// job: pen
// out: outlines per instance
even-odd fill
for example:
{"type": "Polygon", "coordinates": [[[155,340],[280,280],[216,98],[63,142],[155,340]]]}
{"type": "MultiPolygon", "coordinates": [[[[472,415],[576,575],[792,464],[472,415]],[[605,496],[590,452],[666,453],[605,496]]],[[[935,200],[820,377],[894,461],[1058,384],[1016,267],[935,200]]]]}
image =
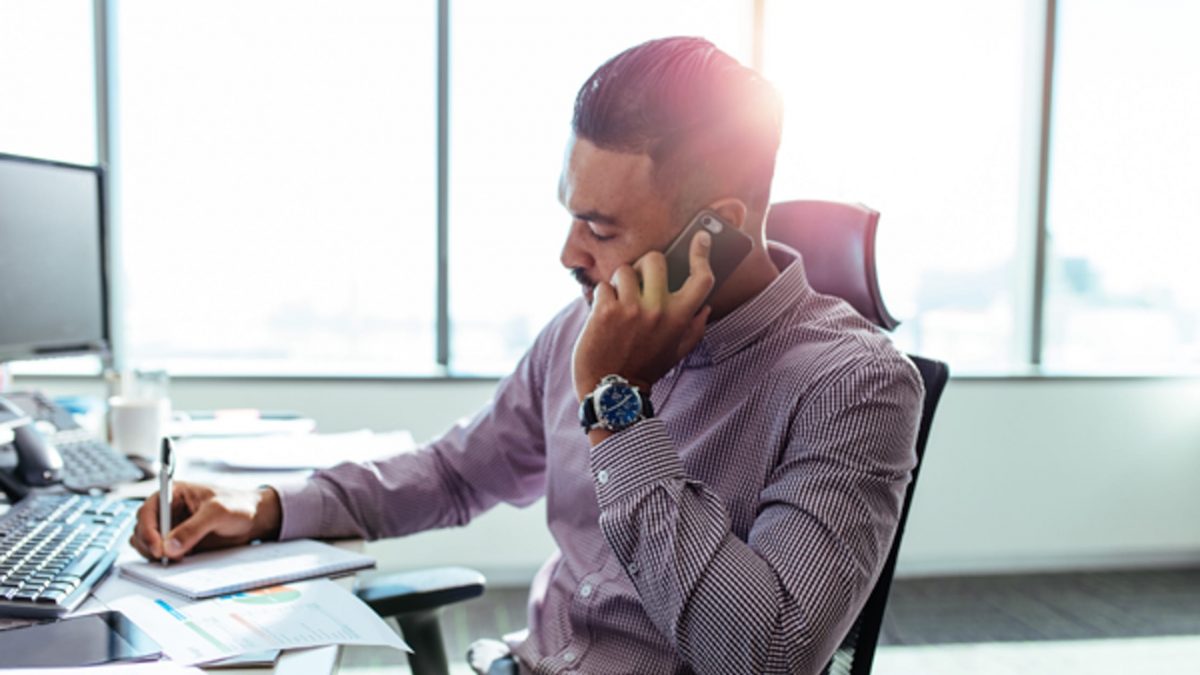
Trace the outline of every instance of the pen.
{"type": "Polygon", "coordinates": [[[175,455],[172,441],[167,436],[162,439],[159,477],[160,533],[164,554],[161,558],[161,564],[165,566],[170,561],[165,554],[165,550],[168,534],[171,528],[172,481],[175,467],[175,455]]]}

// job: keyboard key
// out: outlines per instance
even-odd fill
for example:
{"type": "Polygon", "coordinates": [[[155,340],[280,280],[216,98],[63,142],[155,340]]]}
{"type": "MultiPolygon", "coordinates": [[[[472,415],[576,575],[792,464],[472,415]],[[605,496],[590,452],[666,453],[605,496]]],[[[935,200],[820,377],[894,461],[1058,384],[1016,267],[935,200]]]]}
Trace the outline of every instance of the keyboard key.
{"type": "Polygon", "coordinates": [[[68,593],[58,590],[47,589],[37,596],[36,602],[41,603],[56,603],[66,597],[68,593]]]}
{"type": "Polygon", "coordinates": [[[79,558],[74,561],[63,571],[62,576],[71,576],[86,577],[91,570],[104,556],[107,551],[101,547],[89,547],[79,558]]]}

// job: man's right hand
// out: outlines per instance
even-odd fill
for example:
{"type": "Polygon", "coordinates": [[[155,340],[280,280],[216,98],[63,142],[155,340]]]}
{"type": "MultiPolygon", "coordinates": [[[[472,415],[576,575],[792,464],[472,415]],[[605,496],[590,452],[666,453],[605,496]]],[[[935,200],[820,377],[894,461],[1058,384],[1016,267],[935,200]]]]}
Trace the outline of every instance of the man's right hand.
{"type": "Polygon", "coordinates": [[[159,526],[159,496],[157,492],[147,498],[138,511],[137,524],[130,541],[136,550],[151,561],[165,557],[177,561],[190,552],[246,544],[254,540],[277,539],[282,521],[280,499],[274,489],[267,487],[256,490],[230,490],[183,482],[174,484],[171,507],[173,528],[169,532],[164,543],[159,526]]]}

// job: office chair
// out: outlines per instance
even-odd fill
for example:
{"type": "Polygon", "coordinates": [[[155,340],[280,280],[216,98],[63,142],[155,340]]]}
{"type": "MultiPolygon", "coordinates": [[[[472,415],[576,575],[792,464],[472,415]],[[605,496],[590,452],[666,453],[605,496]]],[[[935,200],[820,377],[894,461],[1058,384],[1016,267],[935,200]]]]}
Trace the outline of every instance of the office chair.
{"type": "MultiPolygon", "coordinates": [[[[817,292],[842,298],[864,317],[881,328],[892,331],[899,323],[884,306],[878,283],[875,256],[875,239],[880,213],[865,206],[835,202],[803,200],[778,203],[772,206],[767,216],[766,237],[786,245],[800,252],[808,281],[817,292]]],[[[948,378],[948,366],[942,362],[909,354],[918,369],[925,388],[925,397],[915,447],[917,462],[906,490],[895,535],[886,562],[866,603],[824,671],[829,675],[866,675],[870,673],[900,546],[934,414],[948,378]]]]}
{"type": "MultiPolygon", "coordinates": [[[[880,213],[864,206],[822,201],[790,201],[771,206],[766,225],[767,238],[793,248],[801,254],[808,281],[815,291],[844,299],[866,319],[888,331],[900,324],[883,305],[875,268],[875,236],[880,213]]],[[[388,575],[366,582],[355,592],[381,616],[395,616],[415,653],[408,655],[414,675],[448,675],[448,667],[437,619],[443,606],[483,594],[484,578],[477,572],[460,567],[388,575]]],[[[909,355],[919,371],[926,391],[916,445],[917,464],[907,487],[897,527],[885,565],[867,601],[823,672],[829,675],[866,675],[870,672],[899,549],[934,413],[948,378],[948,365],[938,361],[909,355]]]]}

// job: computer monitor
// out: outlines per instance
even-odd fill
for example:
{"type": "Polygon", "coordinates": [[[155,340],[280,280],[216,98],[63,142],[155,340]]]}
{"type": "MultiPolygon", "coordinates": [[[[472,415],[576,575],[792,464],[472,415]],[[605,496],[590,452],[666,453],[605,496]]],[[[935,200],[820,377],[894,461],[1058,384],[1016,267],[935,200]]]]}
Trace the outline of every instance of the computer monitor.
{"type": "Polygon", "coordinates": [[[108,301],[101,183],[103,174],[99,168],[0,154],[0,362],[92,353],[106,353],[109,342],[108,301]]]}

